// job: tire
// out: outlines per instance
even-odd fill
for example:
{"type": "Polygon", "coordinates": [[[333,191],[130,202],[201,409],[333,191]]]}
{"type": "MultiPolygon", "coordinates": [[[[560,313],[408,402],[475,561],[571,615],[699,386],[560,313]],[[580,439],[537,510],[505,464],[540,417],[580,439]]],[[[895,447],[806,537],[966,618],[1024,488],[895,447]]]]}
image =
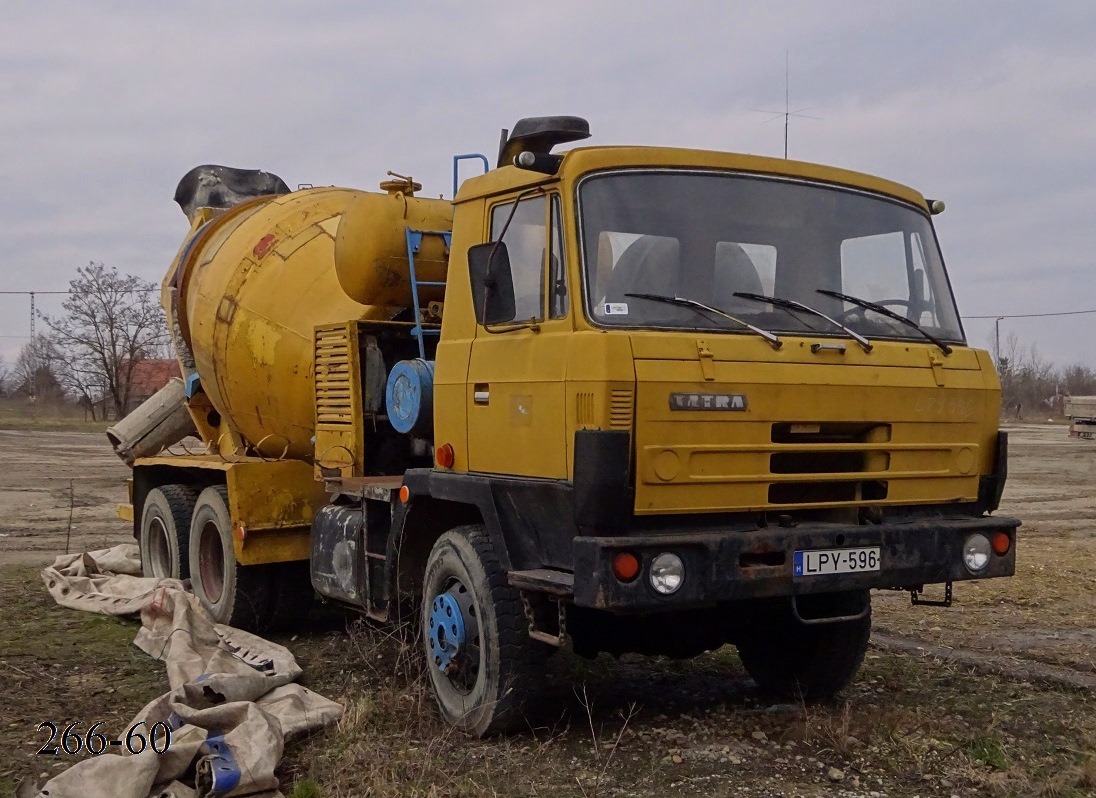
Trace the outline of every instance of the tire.
{"type": "Polygon", "coordinates": [[[424,579],[421,618],[428,672],[442,716],[454,726],[481,737],[526,727],[528,714],[544,691],[547,647],[528,639],[528,627],[518,592],[507,583],[506,574],[483,525],[460,526],[443,534],[434,545],[427,562],[424,579]],[[464,623],[465,640],[449,661],[449,671],[443,671],[444,664],[436,654],[437,620],[447,601],[461,610],[459,621],[464,623]]]}
{"type": "Polygon", "coordinates": [[[152,489],[144,501],[138,537],[143,574],[148,577],[161,578],[188,579],[190,574],[189,555],[190,524],[198,494],[196,490],[187,485],[171,484],[152,489]]]}
{"type": "Polygon", "coordinates": [[[205,489],[198,497],[190,525],[189,560],[193,591],[215,622],[229,625],[246,631],[263,633],[269,625],[274,589],[274,568],[268,565],[240,566],[235,559],[226,487],[214,486],[205,489]]]}
{"type": "Polygon", "coordinates": [[[827,596],[837,614],[851,614],[868,602],[868,614],[863,618],[851,621],[815,624],[803,624],[793,617],[790,606],[769,616],[738,640],[737,647],[742,664],[763,692],[785,699],[816,701],[830,699],[853,680],[863,660],[869,640],[871,626],[870,595],[858,592],[827,596]]]}

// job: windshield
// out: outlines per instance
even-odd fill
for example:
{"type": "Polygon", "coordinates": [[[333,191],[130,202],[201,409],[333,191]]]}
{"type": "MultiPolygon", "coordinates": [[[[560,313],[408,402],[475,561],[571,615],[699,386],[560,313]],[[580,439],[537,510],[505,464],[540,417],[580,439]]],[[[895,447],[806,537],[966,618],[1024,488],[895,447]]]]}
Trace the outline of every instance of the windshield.
{"type": "Polygon", "coordinates": [[[905,204],[875,195],[821,184],[740,174],[634,170],[593,175],[580,182],[579,196],[587,313],[594,322],[604,326],[727,330],[740,333],[742,329],[717,315],[633,294],[644,294],[700,301],[765,330],[792,334],[843,335],[842,331],[815,314],[737,294],[773,296],[809,305],[868,338],[925,339],[908,325],[854,303],[818,291],[834,291],[886,307],[941,339],[962,343],[963,333],[928,216],[905,204]]]}

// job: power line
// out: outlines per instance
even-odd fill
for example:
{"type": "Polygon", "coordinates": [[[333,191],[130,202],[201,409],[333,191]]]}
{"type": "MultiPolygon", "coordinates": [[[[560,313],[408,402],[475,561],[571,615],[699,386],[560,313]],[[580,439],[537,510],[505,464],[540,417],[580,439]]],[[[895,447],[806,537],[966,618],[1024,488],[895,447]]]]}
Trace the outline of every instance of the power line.
{"type": "MultiPolygon", "coordinates": [[[[24,290],[20,291],[12,290],[2,290],[0,295],[27,295],[31,296],[38,295],[66,295],[87,292],[78,292],[69,290],[57,291],[30,291],[24,290]]],[[[139,293],[157,291],[161,290],[159,286],[155,287],[117,290],[111,293],[139,293]]]]}
{"type": "Polygon", "coordinates": [[[964,319],[1002,319],[1023,318],[1046,317],[1078,315],[1096,313],[1096,309],[1086,309],[1088,310],[1065,311],[1041,313],[1013,314],[997,314],[985,315],[963,316],[964,319]]]}

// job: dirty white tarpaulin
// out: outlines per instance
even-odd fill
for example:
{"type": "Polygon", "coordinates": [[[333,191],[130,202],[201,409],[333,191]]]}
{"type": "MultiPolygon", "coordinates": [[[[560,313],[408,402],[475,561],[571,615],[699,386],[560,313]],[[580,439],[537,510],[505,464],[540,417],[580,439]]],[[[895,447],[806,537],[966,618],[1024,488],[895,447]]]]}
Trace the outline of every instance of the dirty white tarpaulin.
{"type": "Polygon", "coordinates": [[[241,630],[215,623],[179,580],[142,578],[137,545],[127,544],[87,554],[61,556],[41,574],[52,596],[62,606],[111,615],[140,614],[142,624],[133,644],[165,664],[171,690],[148,704],[133,718],[132,725],[144,722],[143,730],[165,722],[172,729],[170,747],[161,755],[149,748],[135,755],[105,753],[77,763],[42,786],[24,785],[16,795],[58,798],[202,798],[206,796],[280,796],[274,770],[281,757],[286,739],[324,727],[340,718],[343,707],[295,683],[302,671],[288,649],[241,630]]]}

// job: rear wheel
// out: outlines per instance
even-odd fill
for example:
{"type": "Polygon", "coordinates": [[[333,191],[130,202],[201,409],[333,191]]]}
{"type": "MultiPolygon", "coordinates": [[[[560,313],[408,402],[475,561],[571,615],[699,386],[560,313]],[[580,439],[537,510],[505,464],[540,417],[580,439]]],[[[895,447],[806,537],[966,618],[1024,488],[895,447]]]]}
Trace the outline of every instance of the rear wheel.
{"type": "Polygon", "coordinates": [[[151,490],[146,497],[142,512],[138,538],[143,573],[146,577],[184,579],[190,576],[189,557],[189,541],[191,520],[198,495],[197,491],[187,485],[169,484],[151,490]]]}
{"type": "Polygon", "coordinates": [[[504,732],[527,725],[526,714],[544,689],[547,648],[528,639],[528,627],[518,592],[507,583],[506,573],[484,528],[478,525],[458,527],[442,535],[433,547],[426,566],[421,617],[428,669],[440,711],[447,721],[464,730],[482,736],[504,732]]]}
{"type": "Polygon", "coordinates": [[[768,615],[737,641],[737,647],[743,666],[762,690],[783,698],[811,701],[828,699],[850,683],[861,665],[870,637],[870,595],[862,591],[817,597],[827,604],[826,614],[833,616],[857,613],[866,608],[866,616],[855,620],[805,624],[794,617],[790,604],[768,615]]]}
{"type": "Polygon", "coordinates": [[[204,490],[197,499],[190,527],[189,558],[193,591],[215,621],[249,631],[263,632],[269,624],[274,590],[272,566],[240,566],[235,559],[227,497],[227,489],[223,486],[213,486],[204,490]]]}

